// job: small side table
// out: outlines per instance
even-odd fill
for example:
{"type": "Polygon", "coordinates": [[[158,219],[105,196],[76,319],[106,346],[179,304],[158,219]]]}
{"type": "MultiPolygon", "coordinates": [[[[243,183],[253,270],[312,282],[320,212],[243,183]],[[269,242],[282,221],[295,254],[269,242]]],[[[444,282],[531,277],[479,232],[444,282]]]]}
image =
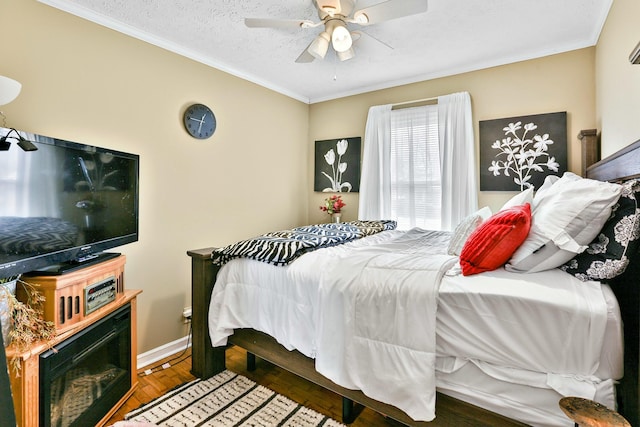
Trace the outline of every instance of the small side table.
{"type": "Polygon", "coordinates": [[[574,421],[576,427],[631,427],[631,424],[618,413],[597,402],[587,399],[576,397],[564,397],[558,402],[561,409],[570,419],[574,421]]]}

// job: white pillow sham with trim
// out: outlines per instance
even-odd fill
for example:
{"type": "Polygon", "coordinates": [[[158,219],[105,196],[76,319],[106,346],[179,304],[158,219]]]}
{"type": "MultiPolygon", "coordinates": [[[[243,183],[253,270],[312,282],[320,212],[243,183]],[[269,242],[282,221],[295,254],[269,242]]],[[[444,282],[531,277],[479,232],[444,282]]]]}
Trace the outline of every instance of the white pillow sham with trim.
{"type": "Polygon", "coordinates": [[[622,190],[622,185],[583,178],[568,171],[562,177],[534,196],[531,229],[526,241],[519,247],[505,266],[506,270],[514,272],[527,273],[542,271],[558,267],[586,249],[587,245],[597,236],[610,215],[612,208],[619,198],[622,190]]]}

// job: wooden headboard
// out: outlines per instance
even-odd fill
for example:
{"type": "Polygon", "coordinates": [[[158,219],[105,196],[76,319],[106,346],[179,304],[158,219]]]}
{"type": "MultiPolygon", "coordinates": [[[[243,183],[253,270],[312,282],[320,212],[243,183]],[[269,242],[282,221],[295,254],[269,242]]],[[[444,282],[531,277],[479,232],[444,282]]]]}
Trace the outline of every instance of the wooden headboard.
{"type": "Polygon", "coordinates": [[[603,159],[586,168],[586,176],[589,178],[604,181],[621,181],[640,177],[640,139],[634,143],[603,159]]]}
{"type": "MultiPolygon", "coordinates": [[[[640,355],[640,253],[630,254],[630,265],[623,275],[611,281],[610,286],[618,298],[624,325],[624,344],[625,348],[624,367],[624,376],[617,388],[618,394],[619,412],[634,426],[640,426],[639,404],[640,394],[640,369],[639,365],[640,355]]],[[[586,177],[603,181],[620,182],[626,180],[640,177],[640,140],[588,167],[586,171],[586,177]]]]}

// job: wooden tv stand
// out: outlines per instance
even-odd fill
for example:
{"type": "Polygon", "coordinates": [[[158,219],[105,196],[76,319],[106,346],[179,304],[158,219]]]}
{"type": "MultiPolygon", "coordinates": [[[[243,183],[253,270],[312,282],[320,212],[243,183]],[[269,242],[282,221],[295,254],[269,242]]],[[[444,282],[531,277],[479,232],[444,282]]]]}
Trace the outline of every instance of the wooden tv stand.
{"type": "MultiPolygon", "coordinates": [[[[37,342],[25,351],[19,352],[12,344],[7,347],[7,361],[10,366],[9,371],[17,425],[28,427],[40,425],[40,414],[39,401],[41,394],[39,382],[40,366],[40,355],[59,344],[79,333],[125,305],[130,304],[131,313],[130,372],[131,387],[112,409],[106,413],[97,426],[103,426],[127,399],[131,396],[138,384],[137,373],[137,302],[136,298],[143,291],[139,290],[123,290],[112,301],[86,315],[73,323],[72,327],[65,326],[61,328],[57,325],[58,336],[51,342],[37,342]],[[21,369],[18,374],[11,367],[11,360],[17,358],[21,369]]],[[[83,283],[91,283],[95,280],[100,280],[105,273],[105,269],[113,268],[113,265],[104,265],[99,264],[59,276],[25,277],[25,281],[36,284],[41,279],[49,284],[59,282],[74,288],[83,283]]],[[[104,264],[112,262],[107,260],[104,264]]],[[[117,262],[123,262],[123,258],[117,262]]]]}

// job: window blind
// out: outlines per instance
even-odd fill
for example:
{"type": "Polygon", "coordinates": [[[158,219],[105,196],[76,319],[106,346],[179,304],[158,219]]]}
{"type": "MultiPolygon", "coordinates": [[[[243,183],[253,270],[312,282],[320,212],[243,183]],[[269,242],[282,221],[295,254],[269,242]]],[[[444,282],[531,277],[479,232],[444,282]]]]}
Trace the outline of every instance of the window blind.
{"type": "Polygon", "coordinates": [[[399,109],[391,111],[391,215],[397,220],[399,229],[409,229],[415,227],[436,230],[441,229],[441,194],[442,190],[438,134],[438,105],[427,105],[425,106],[399,109]]]}

